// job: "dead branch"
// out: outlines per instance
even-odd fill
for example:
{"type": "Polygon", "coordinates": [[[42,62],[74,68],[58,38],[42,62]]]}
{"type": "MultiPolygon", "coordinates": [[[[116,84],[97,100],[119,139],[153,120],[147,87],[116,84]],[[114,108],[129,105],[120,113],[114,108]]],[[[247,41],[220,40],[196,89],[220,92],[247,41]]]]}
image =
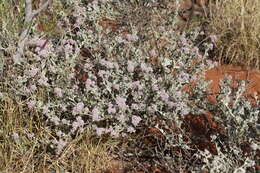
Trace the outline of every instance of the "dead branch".
{"type": "Polygon", "coordinates": [[[44,11],[50,4],[53,1],[51,0],[47,0],[39,9],[33,10],[32,7],[32,0],[26,0],[25,3],[25,15],[24,28],[20,35],[19,39],[16,53],[13,57],[14,63],[17,64],[21,63],[23,61],[22,57],[24,54],[24,47],[26,46],[26,42],[28,38],[28,33],[30,29],[30,25],[32,22],[33,18],[37,16],[40,12],[44,11]]]}

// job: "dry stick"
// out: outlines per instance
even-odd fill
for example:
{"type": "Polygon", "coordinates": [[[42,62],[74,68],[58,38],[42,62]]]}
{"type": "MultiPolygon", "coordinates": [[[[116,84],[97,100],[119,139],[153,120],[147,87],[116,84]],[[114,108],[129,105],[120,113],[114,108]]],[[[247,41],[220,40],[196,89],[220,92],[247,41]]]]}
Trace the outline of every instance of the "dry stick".
{"type": "Polygon", "coordinates": [[[42,11],[46,9],[52,1],[53,0],[47,0],[40,8],[36,10],[32,10],[32,0],[26,0],[25,3],[25,23],[24,21],[25,26],[21,34],[20,35],[17,48],[17,52],[16,53],[13,57],[14,63],[19,65],[22,60],[22,56],[24,55],[24,48],[26,44],[28,34],[30,27],[30,25],[28,24],[32,23],[32,19],[36,16],[42,11]]]}

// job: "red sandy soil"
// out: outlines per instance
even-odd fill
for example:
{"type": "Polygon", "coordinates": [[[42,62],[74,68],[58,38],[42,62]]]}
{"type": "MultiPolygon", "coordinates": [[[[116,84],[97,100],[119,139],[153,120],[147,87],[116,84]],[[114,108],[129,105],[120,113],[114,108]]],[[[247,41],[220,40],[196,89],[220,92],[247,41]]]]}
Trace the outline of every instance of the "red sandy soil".
{"type": "Polygon", "coordinates": [[[208,98],[212,103],[216,103],[216,97],[218,92],[219,94],[220,90],[219,83],[226,75],[232,76],[232,86],[233,88],[237,88],[237,81],[243,81],[241,80],[249,81],[250,83],[246,85],[246,90],[244,94],[244,95],[247,99],[253,103],[255,103],[255,99],[252,97],[255,93],[258,97],[258,101],[260,98],[260,70],[250,69],[245,69],[241,67],[237,66],[229,65],[222,65],[208,70],[205,74],[205,79],[208,80],[212,80],[212,82],[209,86],[209,87],[212,91],[213,95],[209,96],[208,98]]]}
{"type": "MultiPolygon", "coordinates": [[[[258,98],[256,99],[259,100],[260,98],[260,70],[252,69],[246,69],[239,66],[227,65],[219,65],[219,66],[206,70],[205,75],[201,77],[203,78],[207,81],[211,81],[212,82],[208,86],[211,92],[208,95],[208,99],[211,103],[216,104],[217,102],[216,98],[217,96],[220,92],[220,81],[224,79],[225,77],[230,76],[232,77],[231,87],[233,88],[237,88],[238,86],[238,81],[247,81],[250,83],[246,84],[246,90],[243,96],[249,101],[253,104],[257,103],[254,97],[255,94],[258,98]]],[[[183,90],[188,92],[196,85],[196,81],[194,81],[184,87],[183,90]]]]}

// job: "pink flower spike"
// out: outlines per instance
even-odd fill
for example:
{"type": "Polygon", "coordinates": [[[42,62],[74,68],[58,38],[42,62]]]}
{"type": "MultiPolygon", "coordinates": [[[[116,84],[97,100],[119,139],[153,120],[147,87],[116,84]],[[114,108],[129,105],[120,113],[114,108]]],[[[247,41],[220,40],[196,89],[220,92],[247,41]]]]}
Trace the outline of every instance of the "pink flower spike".
{"type": "Polygon", "coordinates": [[[116,102],[119,108],[125,110],[127,108],[129,107],[126,105],[126,99],[122,97],[118,96],[117,95],[116,102]]]}
{"type": "Polygon", "coordinates": [[[132,61],[128,61],[128,64],[127,68],[128,72],[134,72],[135,65],[132,61]]]}
{"type": "Polygon", "coordinates": [[[96,132],[98,136],[102,136],[100,135],[104,134],[105,130],[105,128],[96,128],[96,132]]]}
{"type": "Polygon", "coordinates": [[[32,69],[27,71],[28,75],[30,75],[30,77],[34,77],[37,73],[39,70],[38,68],[32,68],[32,69]]]}
{"type": "Polygon", "coordinates": [[[168,101],[169,97],[169,95],[164,91],[163,90],[160,94],[161,99],[166,102],[168,101]]]}
{"type": "Polygon", "coordinates": [[[112,104],[109,104],[109,106],[107,110],[109,114],[113,114],[116,113],[116,109],[114,108],[112,104]]]}
{"type": "Polygon", "coordinates": [[[153,49],[149,51],[149,55],[155,57],[157,54],[155,50],[153,49]]]}
{"type": "Polygon", "coordinates": [[[35,108],[36,102],[37,101],[33,100],[29,102],[28,101],[27,105],[29,109],[31,109],[35,108]]]}
{"type": "Polygon", "coordinates": [[[216,43],[218,39],[216,35],[210,35],[210,38],[213,43],[216,43]]]}
{"type": "Polygon", "coordinates": [[[137,126],[142,119],[138,116],[135,116],[135,114],[132,118],[132,122],[134,126],[137,126]]]}
{"type": "Polygon", "coordinates": [[[134,133],[136,130],[131,126],[127,128],[127,132],[132,133],[134,133]]]}
{"type": "Polygon", "coordinates": [[[63,92],[62,92],[61,88],[56,88],[58,87],[54,88],[54,92],[58,97],[62,97],[63,96],[63,92]]]}
{"type": "Polygon", "coordinates": [[[82,113],[82,112],[84,108],[84,103],[80,102],[81,103],[77,103],[76,107],[75,105],[72,111],[73,116],[74,115],[82,113]]]}
{"type": "Polygon", "coordinates": [[[47,115],[49,112],[48,106],[44,106],[43,109],[42,113],[45,115],[47,115]]]}
{"type": "Polygon", "coordinates": [[[118,121],[122,123],[124,123],[126,120],[124,115],[122,114],[120,114],[117,118],[118,121]]]}
{"type": "Polygon", "coordinates": [[[138,36],[134,34],[126,34],[126,39],[129,41],[137,41],[138,40],[138,36]]]}
{"type": "Polygon", "coordinates": [[[95,121],[99,121],[100,119],[100,113],[98,109],[98,108],[95,107],[92,111],[92,120],[95,121]]]}

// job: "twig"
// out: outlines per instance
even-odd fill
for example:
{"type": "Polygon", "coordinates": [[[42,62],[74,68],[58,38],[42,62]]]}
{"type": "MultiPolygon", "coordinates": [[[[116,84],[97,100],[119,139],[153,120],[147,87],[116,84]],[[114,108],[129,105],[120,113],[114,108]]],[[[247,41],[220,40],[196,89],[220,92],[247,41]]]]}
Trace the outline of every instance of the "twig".
{"type": "Polygon", "coordinates": [[[39,14],[41,12],[47,8],[52,1],[53,0],[47,0],[40,8],[36,10],[32,10],[32,0],[26,0],[25,3],[25,19],[24,26],[25,26],[21,34],[20,35],[18,43],[17,51],[13,58],[15,64],[19,64],[22,60],[22,56],[24,55],[24,48],[26,45],[27,38],[30,27],[30,25],[28,24],[32,23],[33,18],[39,14]]]}

